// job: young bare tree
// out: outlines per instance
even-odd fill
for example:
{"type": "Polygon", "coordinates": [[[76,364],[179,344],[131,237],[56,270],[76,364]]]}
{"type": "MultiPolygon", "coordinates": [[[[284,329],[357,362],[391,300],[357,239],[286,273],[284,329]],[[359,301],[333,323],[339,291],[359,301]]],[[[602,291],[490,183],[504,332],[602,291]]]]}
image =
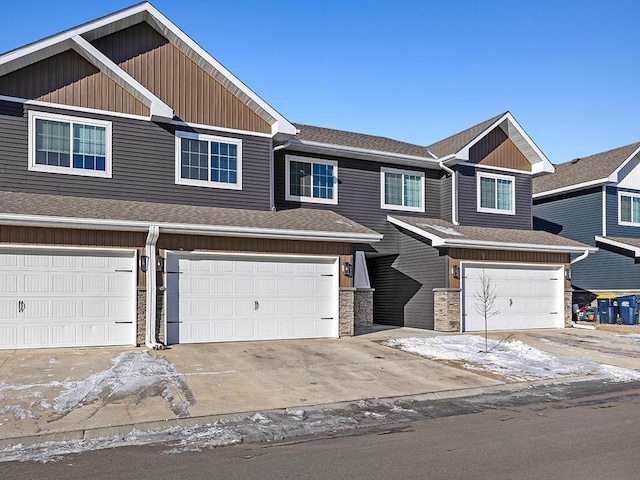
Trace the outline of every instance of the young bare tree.
{"type": "Polygon", "coordinates": [[[483,266],[480,280],[481,282],[479,290],[474,293],[474,297],[476,300],[474,307],[477,313],[483,317],[484,321],[485,353],[488,353],[488,320],[499,313],[499,311],[496,306],[496,300],[498,291],[496,285],[492,284],[492,280],[490,275],[488,275],[483,266]]]}

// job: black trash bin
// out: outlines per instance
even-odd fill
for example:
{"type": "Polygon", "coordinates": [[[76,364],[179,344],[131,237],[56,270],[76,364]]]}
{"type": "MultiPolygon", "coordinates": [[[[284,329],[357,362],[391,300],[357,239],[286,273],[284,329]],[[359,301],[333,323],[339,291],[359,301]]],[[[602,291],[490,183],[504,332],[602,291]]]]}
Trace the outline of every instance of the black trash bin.
{"type": "Polygon", "coordinates": [[[618,308],[618,304],[615,297],[597,297],[597,305],[599,321],[600,323],[609,324],[615,324],[617,320],[618,308]]]}
{"type": "Polygon", "coordinates": [[[634,325],[638,324],[638,309],[640,301],[640,296],[632,295],[622,296],[617,298],[619,313],[622,319],[623,324],[628,325],[634,325]]]}

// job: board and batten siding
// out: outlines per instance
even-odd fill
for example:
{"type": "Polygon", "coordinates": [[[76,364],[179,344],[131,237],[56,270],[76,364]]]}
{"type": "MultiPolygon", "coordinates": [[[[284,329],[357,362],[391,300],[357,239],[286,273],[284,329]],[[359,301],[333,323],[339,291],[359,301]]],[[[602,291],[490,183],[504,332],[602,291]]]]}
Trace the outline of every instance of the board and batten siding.
{"type": "Polygon", "coordinates": [[[619,225],[619,203],[618,192],[628,192],[636,195],[640,194],[640,191],[636,189],[622,188],[618,188],[611,186],[606,186],[606,236],[633,238],[640,238],[640,225],[636,226],[624,225],[619,225]]]}
{"type": "Polygon", "coordinates": [[[48,107],[23,105],[19,103],[0,101],[0,172],[2,179],[0,190],[136,201],[261,210],[268,210],[270,206],[270,173],[269,164],[271,143],[269,138],[256,136],[158,124],[148,121],[113,116],[74,112],[48,107]],[[108,121],[112,123],[113,150],[113,178],[103,178],[28,171],[28,109],[40,111],[108,121]],[[203,133],[242,140],[242,190],[234,190],[175,184],[175,130],[203,133]]]}
{"type": "Polygon", "coordinates": [[[498,167],[531,172],[531,164],[509,137],[500,127],[496,127],[473,146],[469,149],[469,161],[480,165],[498,167]]]}
{"type": "Polygon", "coordinates": [[[374,293],[374,323],[428,329],[434,329],[434,301],[433,288],[445,288],[447,279],[446,271],[447,263],[446,255],[427,244],[426,239],[399,228],[400,255],[377,256],[368,258],[368,266],[374,293]]]}
{"type": "Polygon", "coordinates": [[[513,172],[499,172],[466,165],[460,165],[457,170],[458,186],[458,218],[461,225],[528,230],[532,229],[532,179],[530,175],[513,172]],[[514,177],[515,185],[515,215],[495,213],[478,212],[477,188],[477,177],[476,172],[481,172],[491,174],[497,173],[514,177]]]}
{"type": "Polygon", "coordinates": [[[193,60],[145,22],[138,24],[95,40],[92,44],[155,95],[172,108],[179,119],[186,122],[265,133],[271,133],[271,126],[252,109],[232,93],[193,60]]]}
{"type": "Polygon", "coordinates": [[[380,233],[386,228],[388,215],[425,217],[434,218],[440,218],[440,172],[436,170],[422,169],[361,160],[329,156],[312,155],[289,151],[290,155],[322,160],[332,160],[337,162],[338,174],[338,205],[286,201],[285,157],[286,153],[282,151],[277,151],[275,161],[275,204],[277,209],[308,208],[329,209],[347,217],[380,233]],[[381,209],[381,193],[380,189],[381,167],[386,167],[407,170],[425,172],[425,212],[410,212],[399,210],[381,209]]]}

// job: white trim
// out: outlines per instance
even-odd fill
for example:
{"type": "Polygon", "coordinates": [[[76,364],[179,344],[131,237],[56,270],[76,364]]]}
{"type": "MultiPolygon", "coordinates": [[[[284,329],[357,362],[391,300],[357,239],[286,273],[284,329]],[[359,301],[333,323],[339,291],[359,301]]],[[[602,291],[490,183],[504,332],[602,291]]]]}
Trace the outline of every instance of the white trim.
{"type": "Polygon", "coordinates": [[[386,167],[380,167],[380,208],[386,210],[392,210],[418,212],[425,212],[425,173],[420,171],[414,171],[398,169],[386,167]],[[416,207],[401,205],[385,204],[385,177],[387,173],[402,175],[402,192],[403,204],[404,202],[404,175],[420,177],[420,205],[416,207]]]}
{"type": "Polygon", "coordinates": [[[149,117],[140,115],[129,114],[91,108],[73,106],[56,103],[31,100],[23,98],[0,95],[0,100],[5,101],[19,103],[29,106],[42,107],[57,109],[71,110],[75,113],[86,113],[132,119],[136,120],[149,121],[149,117]]]}
{"type": "Polygon", "coordinates": [[[470,162],[465,161],[458,163],[458,165],[470,167],[477,169],[484,169],[492,171],[512,173],[527,175],[531,176],[535,175],[531,171],[519,170],[515,169],[498,167],[472,163],[470,162]]]}
{"type": "Polygon", "coordinates": [[[616,247],[625,250],[632,252],[636,258],[640,257],[640,247],[638,247],[610,239],[603,236],[595,236],[595,241],[616,247]]]}
{"type": "Polygon", "coordinates": [[[398,226],[430,240],[433,247],[454,247],[476,249],[497,249],[521,251],[544,252],[567,253],[581,253],[587,250],[594,252],[598,250],[596,247],[580,247],[532,244],[490,241],[486,241],[459,239],[444,238],[397,219],[389,215],[386,221],[398,226]]]}
{"type": "Polygon", "coordinates": [[[242,190],[242,140],[233,138],[179,131],[175,131],[175,185],[185,185],[212,188],[236,190],[242,190]],[[187,179],[182,178],[181,173],[181,142],[182,138],[207,142],[209,152],[207,156],[208,162],[207,174],[211,176],[211,163],[210,146],[211,142],[217,142],[237,145],[237,179],[236,183],[227,183],[218,181],[187,179]]]}
{"type": "MultiPolygon", "coordinates": [[[[632,221],[628,222],[621,219],[621,197],[623,196],[640,199],[640,192],[631,192],[618,190],[617,194],[618,202],[618,224],[623,226],[640,227],[640,218],[637,222],[632,221]]],[[[633,199],[631,202],[631,215],[633,218],[633,199]]],[[[605,214],[606,217],[606,211],[605,214]]]]}
{"type": "Polygon", "coordinates": [[[217,126],[211,125],[201,124],[176,120],[171,120],[170,124],[175,126],[192,128],[196,129],[200,129],[209,130],[214,132],[219,132],[235,134],[246,135],[257,137],[268,138],[273,138],[272,134],[250,131],[217,126]]]}
{"type": "Polygon", "coordinates": [[[305,157],[287,154],[285,156],[285,200],[297,202],[336,205],[338,204],[338,161],[309,157],[305,157]],[[311,196],[297,196],[290,193],[291,189],[290,176],[291,175],[290,164],[292,161],[311,164],[311,177],[312,181],[311,188],[311,196]],[[334,198],[319,198],[313,196],[313,164],[332,166],[333,170],[334,183],[333,188],[334,198]]]}
{"type": "MultiPolygon", "coordinates": [[[[491,173],[487,173],[477,170],[476,171],[477,195],[477,212],[486,213],[508,215],[516,215],[516,210],[515,177],[511,176],[491,173]],[[507,180],[511,182],[511,209],[507,210],[505,209],[500,209],[496,206],[495,208],[481,207],[481,178],[488,178],[496,180],[507,180]]],[[[498,200],[497,198],[498,194],[497,182],[495,182],[495,200],[497,206],[498,200]]]]}
{"type": "Polygon", "coordinates": [[[608,178],[609,181],[618,183],[618,178],[617,178],[619,173],[634,157],[640,153],[640,147],[637,148],[637,149],[632,152],[632,154],[627,157],[614,171],[608,178]]]}
{"type": "Polygon", "coordinates": [[[601,214],[602,230],[602,235],[606,237],[607,229],[607,213],[606,190],[606,185],[603,185],[602,190],[602,206],[601,204],[602,210],[601,214]]]}
{"type": "Polygon", "coordinates": [[[105,247],[81,246],[56,245],[24,244],[0,244],[0,252],[3,250],[50,250],[55,250],[73,252],[82,252],[88,250],[99,253],[119,253],[119,252],[135,254],[138,250],[130,248],[105,247]]]}
{"type": "Polygon", "coordinates": [[[85,118],[30,110],[28,113],[28,170],[32,171],[61,174],[106,178],[112,178],[112,124],[108,121],[85,118]],[[36,120],[47,120],[68,123],[70,126],[69,167],[36,164],[36,120]],[[78,124],[96,126],[105,128],[105,170],[92,170],[73,167],[73,124],[78,124]]]}
{"type": "Polygon", "coordinates": [[[150,226],[155,225],[159,226],[162,233],[192,234],[257,238],[269,238],[295,240],[319,240],[354,243],[368,243],[380,241],[384,235],[377,234],[330,232],[247,227],[212,225],[183,224],[118,220],[110,220],[64,217],[12,214],[0,214],[0,224],[12,225],[91,229],[116,230],[125,229],[131,231],[147,231],[150,226]]]}
{"type": "Polygon", "coordinates": [[[593,181],[585,182],[579,184],[571,185],[555,189],[536,193],[531,196],[535,199],[538,198],[543,198],[560,194],[567,193],[574,191],[586,189],[591,187],[598,186],[609,183],[609,179],[605,178],[594,180],[593,181]]]}

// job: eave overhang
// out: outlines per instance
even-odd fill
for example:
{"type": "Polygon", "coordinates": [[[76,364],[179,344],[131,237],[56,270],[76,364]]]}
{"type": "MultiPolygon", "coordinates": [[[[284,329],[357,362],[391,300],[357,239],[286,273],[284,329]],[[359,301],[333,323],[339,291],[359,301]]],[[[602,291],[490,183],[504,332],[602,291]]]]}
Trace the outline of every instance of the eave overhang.
{"type": "Polygon", "coordinates": [[[596,243],[599,243],[617,248],[623,250],[631,252],[635,258],[640,258],[640,247],[632,245],[622,242],[618,240],[613,240],[609,238],[600,236],[595,236],[596,243]]]}

